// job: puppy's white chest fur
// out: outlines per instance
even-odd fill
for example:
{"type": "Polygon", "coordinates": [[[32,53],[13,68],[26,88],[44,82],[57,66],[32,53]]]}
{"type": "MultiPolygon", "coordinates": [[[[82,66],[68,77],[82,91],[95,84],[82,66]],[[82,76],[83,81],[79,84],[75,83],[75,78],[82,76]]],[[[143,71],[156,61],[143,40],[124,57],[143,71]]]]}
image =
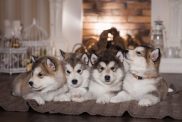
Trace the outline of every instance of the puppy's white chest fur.
{"type": "Polygon", "coordinates": [[[146,94],[148,93],[156,90],[156,86],[154,85],[158,82],[157,81],[156,79],[145,79],[139,80],[135,78],[132,74],[127,74],[125,79],[123,83],[123,89],[127,91],[130,95],[136,99],[141,99],[141,97],[142,97],[146,94]]]}
{"type": "Polygon", "coordinates": [[[96,83],[92,83],[94,82],[90,83],[90,86],[89,91],[92,93],[93,97],[97,98],[108,92],[109,90],[105,88],[102,87],[104,86],[101,86],[96,83]]]}
{"type": "Polygon", "coordinates": [[[107,86],[99,84],[95,82],[91,82],[89,87],[89,91],[94,95],[92,96],[96,98],[96,99],[103,96],[103,95],[108,94],[112,94],[112,92],[119,91],[121,88],[121,83],[116,84],[118,85],[111,86],[107,86]]]}

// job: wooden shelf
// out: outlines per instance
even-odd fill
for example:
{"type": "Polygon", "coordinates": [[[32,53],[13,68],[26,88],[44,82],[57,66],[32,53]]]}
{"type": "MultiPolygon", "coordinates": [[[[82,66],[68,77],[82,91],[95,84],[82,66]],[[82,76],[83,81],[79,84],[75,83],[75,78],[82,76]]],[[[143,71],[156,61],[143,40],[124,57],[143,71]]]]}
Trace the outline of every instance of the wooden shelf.
{"type": "Polygon", "coordinates": [[[182,58],[162,58],[160,66],[160,72],[163,73],[182,73],[182,58]]]}

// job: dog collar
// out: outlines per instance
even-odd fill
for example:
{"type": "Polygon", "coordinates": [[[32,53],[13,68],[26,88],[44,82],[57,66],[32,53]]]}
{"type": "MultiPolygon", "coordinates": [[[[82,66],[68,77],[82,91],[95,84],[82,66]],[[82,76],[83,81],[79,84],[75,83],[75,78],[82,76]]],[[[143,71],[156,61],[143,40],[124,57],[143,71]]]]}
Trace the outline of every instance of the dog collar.
{"type": "Polygon", "coordinates": [[[159,77],[157,74],[157,76],[145,77],[139,76],[133,73],[131,73],[137,80],[150,79],[151,79],[159,77]]]}

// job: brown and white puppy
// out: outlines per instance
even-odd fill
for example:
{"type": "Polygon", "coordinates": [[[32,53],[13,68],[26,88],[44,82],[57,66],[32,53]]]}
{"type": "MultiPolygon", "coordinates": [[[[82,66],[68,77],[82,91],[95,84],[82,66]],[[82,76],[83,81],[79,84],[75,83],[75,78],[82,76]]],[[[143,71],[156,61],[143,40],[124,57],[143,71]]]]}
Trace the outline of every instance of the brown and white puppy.
{"type": "Polygon", "coordinates": [[[59,60],[53,57],[48,56],[44,56],[46,57],[43,57],[36,59],[32,57],[33,62],[32,69],[32,70],[26,73],[22,74],[19,75],[15,80],[13,84],[13,95],[17,96],[21,96],[25,99],[31,99],[35,100],[38,104],[45,104],[45,101],[53,101],[55,96],[65,93],[68,89],[66,84],[65,86],[66,78],[65,80],[65,75],[61,64],[59,60]]]}
{"type": "Polygon", "coordinates": [[[66,53],[61,50],[61,56],[63,60],[64,67],[67,81],[67,84],[69,89],[68,93],[63,96],[58,97],[56,98],[58,102],[59,101],[65,100],[70,101],[81,102],[85,100],[84,97],[88,91],[88,89],[90,78],[90,69],[88,65],[89,59],[87,55],[88,54],[72,53],[66,53]]]}
{"type": "Polygon", "coordinates": [[[89,87],[90,99],[95,99],[96,101],[96,103],[100,103],[102,104],[109,103],[111,98],[115,95],[120,91],[121,91],[122,86],[122,82],[125,72],[124,74],[123,60],[123,56],[122,52],[118,51],[117,54],[112,54],[114,53],[110,50],[106,50],[98,55],[98,56],[94,54],[91,55],[91,59],[90,59],[93,65],[91,69],[91,79],[89,87]]]}
{"type": "Polygon", "coordinates": [[[159,74],[159,68],[161,56],[160,49],[154,49],[150,47],[144,46],[139,46],[132,50],[129,50],[126,54],[125,60],[129,65],[129,69],[123,82],[123,90],[110,100],[113,103],[128,101],[133,100],[137,100],[139,105],[142,106],[150,106],[155,104],[166,98],[166,96],[168,92],[168,86],[166,82],[159,74]]]}

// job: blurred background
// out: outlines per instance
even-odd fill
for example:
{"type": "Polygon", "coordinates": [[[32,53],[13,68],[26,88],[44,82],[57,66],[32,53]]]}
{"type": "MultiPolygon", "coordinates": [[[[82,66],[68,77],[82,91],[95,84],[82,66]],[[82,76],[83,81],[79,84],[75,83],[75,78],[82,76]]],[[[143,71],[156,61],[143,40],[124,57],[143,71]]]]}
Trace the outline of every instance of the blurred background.
{"type": "MultiPolygon", "coordinates": [[[[33,54],[38,56],[49,55],[59,55],[59,49],[70,52],[76,44],[80,43],[83,47],[89,48],[99,41],[100,36],[104,30],[108,30],[114,27],[124,41],[125,49],[132,45],[133,46],[145,44],[146,45],[152,45],[157,48],[161,48],[163,55],[163,59],[161,65],[161,72],[170,72],[181,73],[182,69],[178,67],[182,65],[182,23],[182,0],[0,0],[0,62],[4,65],[0,67],[3,71],[4,66],[11,67],[14,65],[24,66],[27,61],[22,60],[33,54]],[[8,65],[11,60],[16,61],[12,65],[8,65]],[[8,56],[11,54],[10,58],[3,58],[8,56]],[[21,59],[21,63],[15,63],[21,59]],[[14,51],[15,55],[11,56],[14,51]],[[171,67],[166,67],[170,65],[171,67]]],[[[108,37],[112,40],[113,36],[108,33],[108,37]]]]}

